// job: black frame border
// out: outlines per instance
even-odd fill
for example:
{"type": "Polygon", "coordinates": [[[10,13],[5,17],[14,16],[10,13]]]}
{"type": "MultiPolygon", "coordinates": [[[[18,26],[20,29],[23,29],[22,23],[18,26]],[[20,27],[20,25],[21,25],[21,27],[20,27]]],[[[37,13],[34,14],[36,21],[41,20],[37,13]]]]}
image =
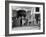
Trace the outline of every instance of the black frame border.
{"type": "Polygon", "coordinates": [[[5,36],[16,36],[27,35],[34,35],[41,34],[45,34],[45,3],[35,2],[30,2],[18,1],[5,1],[5,36]],[[35,33],[28,33],[16,34],[9,34],[9,3],[16,3],[27,4],[34,4],[39,5],[43,5],[43,32],[35,33]]]}

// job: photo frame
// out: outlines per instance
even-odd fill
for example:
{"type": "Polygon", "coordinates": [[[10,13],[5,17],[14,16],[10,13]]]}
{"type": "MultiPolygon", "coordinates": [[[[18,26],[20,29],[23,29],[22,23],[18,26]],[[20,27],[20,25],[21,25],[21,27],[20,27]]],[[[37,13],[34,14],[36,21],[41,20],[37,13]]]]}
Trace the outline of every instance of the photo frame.
{"type": "Polygon", "coordinates": [[[43,34],[45,33],[45,3],[35,2],[30,2],[16,1],[5,1],[5,35],[8,36],[12,36],[25,35],[30,35],[43,34]]]}

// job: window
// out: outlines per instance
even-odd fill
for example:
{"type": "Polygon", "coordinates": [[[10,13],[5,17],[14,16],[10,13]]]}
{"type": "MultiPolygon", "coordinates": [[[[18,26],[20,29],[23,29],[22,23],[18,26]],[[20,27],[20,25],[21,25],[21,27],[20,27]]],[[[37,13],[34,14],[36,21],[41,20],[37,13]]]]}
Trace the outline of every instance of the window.
{"type": "Polygon", "coordinates": [[[36,7],[36,12],[39,12],[39,7],[36,7]]]}

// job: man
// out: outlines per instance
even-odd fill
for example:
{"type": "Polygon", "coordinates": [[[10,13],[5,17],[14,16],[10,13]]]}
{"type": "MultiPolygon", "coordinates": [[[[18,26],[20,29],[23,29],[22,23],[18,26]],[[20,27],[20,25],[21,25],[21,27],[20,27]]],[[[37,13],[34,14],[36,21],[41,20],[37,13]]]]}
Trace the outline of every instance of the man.
{"type": "Polygon", "coordinates": [[[26,17],[26,11],[24,10],[20,10],[18,11],[17,12],[17,16],[18,14],[17,18],[21,17],[20,22],[20,26],[22,26],[22,17],[26,17]]]}

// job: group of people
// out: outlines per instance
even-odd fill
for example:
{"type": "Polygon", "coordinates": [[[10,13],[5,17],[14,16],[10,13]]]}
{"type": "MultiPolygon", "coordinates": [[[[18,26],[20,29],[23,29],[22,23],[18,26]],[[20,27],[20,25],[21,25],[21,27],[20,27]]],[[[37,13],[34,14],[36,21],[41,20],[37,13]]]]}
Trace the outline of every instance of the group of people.
{"type": "Polygon", "coordinates": [[[26,11],[24,10],[20,10],[18,11],[17,12],[17,17],[12,17],[13,21],[12,25],[13,23],[13,27],[23,26],[27,26],[28,24],[28,26],[35,23],[33,22],[35,22],[37,23],[37,25],[39,20],[37,15],[35,18],[36,21],[34,21],[34,19],[33,15],[30,14],[32,12],[28,13],[31,15],[30,16],[26,14],[26,11]]]}

